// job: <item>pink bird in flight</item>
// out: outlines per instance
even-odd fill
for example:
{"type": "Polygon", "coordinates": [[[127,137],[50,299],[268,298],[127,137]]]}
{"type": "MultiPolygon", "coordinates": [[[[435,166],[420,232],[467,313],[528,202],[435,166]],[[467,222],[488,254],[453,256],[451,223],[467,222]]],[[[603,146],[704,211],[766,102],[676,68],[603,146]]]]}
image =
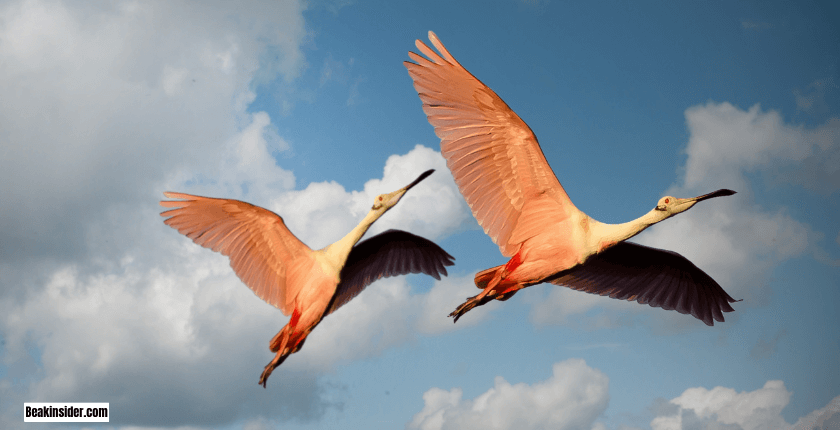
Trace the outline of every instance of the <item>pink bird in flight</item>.
{"type": "Polygon", "coordinates": [[[687,210],[702,200],[735,194],[732,190],[723,189],[694,198],[662,197],[651,212],[622,225],[597,222],[574,206],[548,164],[533,132],[503,100],[456,61],[432,31],[429,37],[437,52],[418,39],[415,45],[425,57],[409,51],[410,61],[404,62],[423,105],[423,109],[441,142],[441,151],[461,193],[465,198],[479,224],[509,260],[506,264],[479,272],[473,280],[482,293],[470,298],[449,315],[456,321],[471,309],[494,299],[504,301],[523,288],[545,282],[618,299],[634,300],[643,304],[692,315],[708,325],[724,321],[723,313],[735,310],[728,303],[736,302],[714,280],[684,257],[674,252],[644,246],[626,241],[650,226],[687,210]]]}
{"type": "Polygon", "coordinates": [[[389,230],[357,243],[373,223],[398,203],[405,193],[433,172],[429,169],[405,188],[377,196],[370,211],[354,229],[343,238],[321,250],[312,250],[289,231],[280,216],[268,210],[237,200],[211,198],[171,192],[164,193],[165,197],[182,200],[161,201],[160,205],[171,209],[161,213],[165,223],[191,239],[197,244],[228,256],[234,272],[259,297],[292,317],[270,342],[270,349],[277,354],[263,371],[258,383],[265,387],[267,379],[273,370],[301,348],[310,332],[327,316],[354,298],[368,285],[380,278],[421,272],[437,279],[447,274],[445,267],[453,265],[454,258],[437,245],[427,239],[399,230],[389,230]]]}

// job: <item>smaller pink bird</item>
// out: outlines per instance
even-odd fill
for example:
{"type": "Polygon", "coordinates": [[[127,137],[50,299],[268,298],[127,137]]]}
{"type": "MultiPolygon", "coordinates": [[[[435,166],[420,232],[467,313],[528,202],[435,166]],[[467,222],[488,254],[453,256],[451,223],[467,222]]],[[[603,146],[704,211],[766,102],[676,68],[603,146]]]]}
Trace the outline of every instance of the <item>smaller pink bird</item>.
{"type": "Polygon", "coordinates": [[[607,224],[596,221],[574,206],[547,162],[536,137],[528,126],[498,95],[467,71],[448,51],[432,31],[428,36],[438,53],[417,39],[416,46],[424,56],[409,51],[412,62],[404,61],[428,119],[441,141],[441,151],[458,187],[484,231],[510,260],[506,264],[478,272],[474,284],[483,291],[465,302],[450,314],[456,321],[469,310],[493,300],[507,300],[522,288],[545,282],[618,299],[632,300],[694,316],[708,325],[724,321],[723,313],[735,310],[728,304],[735,301],[713,279],[681,255],[624,241],[653,225],[689,209],[699,202],[715,197],[733,195],[734,191],[723,189],[695,198],[662,197],[651,211],[637,219],[623,224],[607,224]]]}
{"type": "Polygon", "coordinates": [[[391,193],[379,195],[375,200],[371,210],[353,230],[340,240],[320,250],[311,250],[289,231],[280,216],[268,210],[237,200],[211,198],[171,192],[164,192],[165,197],[183,200],[159,202],[162,207],[174,208],[161,213],[165,223],[198,244],[229,257],[231,266],[239,278],[259,297],[292,317],[270,342],[270,349],[277,354],[262,372],[259,382],[264,388],[271,372],[290,355],[300,350],[310,332],[327,316],[354,298],[367,286],[380,278],[422,272],[439,280],[441,275],[448,275],[445,266],[452,266],[455,259],[432,241],[400,230],[389,230],[357,243],[373,223],[398,203],[404,194],[434,171],[429,169],[406,187],[391,193]]]}

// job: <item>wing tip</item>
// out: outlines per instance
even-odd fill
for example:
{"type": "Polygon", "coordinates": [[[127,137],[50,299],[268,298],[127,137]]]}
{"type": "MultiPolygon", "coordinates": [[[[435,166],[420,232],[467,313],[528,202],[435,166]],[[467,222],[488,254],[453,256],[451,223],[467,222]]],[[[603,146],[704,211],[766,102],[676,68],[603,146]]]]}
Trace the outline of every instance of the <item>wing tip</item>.
{"type": "Polygon", "coordinates": [[[423,51],[424,47],[428,47],[427,46],[421,39],[416,39],[415,41],[415,45],[419,51],[420,50],[423,51]]]}
{"type": "Polygon", "coordinates": [[[427,35],[430,41],[432,41],[432,43],[436,44],[440,43],[440,42],[436,34],[431,30],[429,30],[427,35]]]}
{"type": "Polygon", "coordinates": [[[173,199],[188,200],[197,200],[202,197],[194,195],[178,192],[166,191],[162,194],[167,198],[173,199]]]}

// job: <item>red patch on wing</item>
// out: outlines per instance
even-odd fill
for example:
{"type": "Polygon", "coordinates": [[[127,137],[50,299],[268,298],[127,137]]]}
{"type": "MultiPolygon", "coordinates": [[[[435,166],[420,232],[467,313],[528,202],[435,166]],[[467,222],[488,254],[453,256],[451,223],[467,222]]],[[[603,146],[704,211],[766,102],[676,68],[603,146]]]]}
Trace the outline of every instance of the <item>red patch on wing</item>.
{"type": "Polygon", "coordinates": [[[522,259],[521,261],[520,253],[518,253],[513,256],[505,266],[505,273],[508,274],[512,273],[517,268],[522,264],[522,259]]]}
{"type": "Polygon", "coordinates": [[[288,324],[289,327],[293,329],[295,328],[298,322],[301,315],[300,311],[297,309],[295,309],[288,324]]]}

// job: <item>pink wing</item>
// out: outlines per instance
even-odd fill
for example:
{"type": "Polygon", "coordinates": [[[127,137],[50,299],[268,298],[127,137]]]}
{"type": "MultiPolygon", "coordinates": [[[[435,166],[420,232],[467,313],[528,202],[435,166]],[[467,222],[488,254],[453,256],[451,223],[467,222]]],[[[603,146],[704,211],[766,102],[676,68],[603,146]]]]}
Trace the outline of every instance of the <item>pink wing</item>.
{"type": "Polygon", "coordinates": [[[429,31],[429,38],[442,56],[437,54],[420,40],[416,40],[416,46],[428,59],[409,51],[409,57],[417,63],[403,62],[423,103],[423,109],[441,141],[441,150],[460,190],[479,223],[505,256],[510,257],[518,251],[521,243],[539,233],[546,223],[557,223],[567,218],[571,210],[576,210],[548,164],[532,131],[494,92],[471,74],[457,62],[433,33],[429,31]]]}
{"type": "Polygon", "coordinates": [[[293,311],[294,300],[303,284],[306,268],[310,267],[312,251],[288,230],[281,217],[270,211],[247,203],[235,200],[210,198],[166,191],[165,196],[169,198],[184,199],[180,201],[161,201],[160,206],[174,208],[160,214],[168,218],[163,222],[188,237],[197,244],[228,256],[234,272],[259,297],[288,315],[293,311]]]}

